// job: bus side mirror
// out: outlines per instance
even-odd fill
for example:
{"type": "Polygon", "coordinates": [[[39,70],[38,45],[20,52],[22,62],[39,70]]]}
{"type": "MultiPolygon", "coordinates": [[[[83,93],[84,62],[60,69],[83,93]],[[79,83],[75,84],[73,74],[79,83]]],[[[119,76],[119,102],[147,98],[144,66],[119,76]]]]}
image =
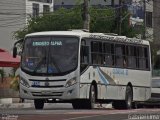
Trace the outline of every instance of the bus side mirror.
{"type": "Polygon", "coordinates": [[[16,58],[17,54],[17,47],[14,46],[13,51],[13,58],[16,58]]]}
{"type": "Polygon", "coordinates": [[[13,52],[13,58],[16,58],[17,54],[17,49],[16,45],[18,44],[22,44],[24,40],[25,39],[21,39],[19,40],[14,43],[13,52]]]}

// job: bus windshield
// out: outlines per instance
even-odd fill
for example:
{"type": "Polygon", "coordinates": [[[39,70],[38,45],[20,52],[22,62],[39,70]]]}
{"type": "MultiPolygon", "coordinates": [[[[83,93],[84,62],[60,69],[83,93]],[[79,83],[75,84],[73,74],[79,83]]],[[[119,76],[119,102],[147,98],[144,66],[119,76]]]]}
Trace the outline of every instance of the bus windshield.
{"type": "Polygon", "coordinates": [[[78,64],[78,45],[79,41],[77,37],[65,37],[55,36],[51,37],[47,36],[49,37],[30,37],[26,38],[22,55],[22,62],[21,67],[24,71],[34,75],[61,75],[72,71],[76,69],[78,64]]]}

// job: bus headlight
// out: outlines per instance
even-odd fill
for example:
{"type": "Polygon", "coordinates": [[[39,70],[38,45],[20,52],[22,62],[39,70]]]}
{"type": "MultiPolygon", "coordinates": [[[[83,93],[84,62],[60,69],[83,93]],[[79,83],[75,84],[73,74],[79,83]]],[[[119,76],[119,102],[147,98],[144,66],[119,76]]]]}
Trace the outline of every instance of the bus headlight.
{"type": "Polygon", "coordinates": [[[29,88],[30,86],[26,79],[22,77],[20,77],[20,83],[25,86],[29,88]]]}
{"type": "Polygon", "coordinates": [[[76,82],[76,78],[71,78],[73,79],[68,80],[66,84],[66,87],[69,87],[75,84],[76,84],[77,80],[76,82]]]}

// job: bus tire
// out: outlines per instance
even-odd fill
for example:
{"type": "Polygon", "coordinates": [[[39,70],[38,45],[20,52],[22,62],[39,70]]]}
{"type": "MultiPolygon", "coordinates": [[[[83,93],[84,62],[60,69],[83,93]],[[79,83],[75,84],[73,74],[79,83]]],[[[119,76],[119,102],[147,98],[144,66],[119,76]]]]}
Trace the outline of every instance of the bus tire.
{"type": "Polygon", "coordinates": [[[131,87],[129,86],[126,87],[126,92],[124,104],[124,109],[132,109],[133,97],[133,92],[131,87]]]}
{"type": "Polygon", "coordinates": [[[89,96],[89,100],[88,109],[92,109],[95,108],[96,95],[95,86],[92,84],[90,88],[89,96]]]}
{"type": "Polygon", "coordinates": [[[35,99],[34,102],[35,109],[43,109],[44,105],[44,100],[40,99],[35,99]]]}
{"type": "Polygon", "coordinates": [[[126,90],[125,100],[121,101],[123,100],[115,101],[114,100],[113,105],[115,109],[131,109],[132,108],[133,96],[132,88],[129,86],[128,87],[127,85],[126,90]]]}

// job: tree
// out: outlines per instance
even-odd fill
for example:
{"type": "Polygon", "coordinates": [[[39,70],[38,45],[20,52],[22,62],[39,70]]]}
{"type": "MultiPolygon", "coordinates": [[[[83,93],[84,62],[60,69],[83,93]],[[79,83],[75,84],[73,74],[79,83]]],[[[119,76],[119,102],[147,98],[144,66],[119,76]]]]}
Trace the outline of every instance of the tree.
{"type": "Polygon", "coordinates": [[[83,12],[84,12],[84,16],[83,21],[84,19],[83,28],[89,30],[90,30],[90,20],[89,7],[89,0],[84,0],[83,9],[82,13],[83,12]]]}
{"type": "Polygon", "coordinates": [[[19,30],[14,33],[14,37],[17,39],[25,38],[24,37],[25,35],[29,33],[35,32],[46,31],[56,31],[72,29],[82,29],[83,27],[83,23],[81,15],[81,9],[77,8],[69,9],[66,9],[62,8],[52,13],[44,15],[45,16],[41,16],[34,18],[30,18],[30,20],[28,22],[27,26],[26,26],[22,29],[19,30]]]}
{"type": "Polygon", "coordinates": [[[97,32],[108,33],[112,33],[116,31],[114,31],[115,29],[115,14],[114,10],[113,10],[109,8],[103,9],[95,8],[91,8],[90,11],[91,16],[90,27],[90,32],[97,32]]]}
{"type": "MultiPolygon", "coordinates": [[[[14,35],[16,39],[20,39],[24,38],[25,35],[29,33],[44,31],[56,31],[74,29],[82,29],[84,28],[83,24],[82,13],[81,7],[75,7],[77,8],[70,9],[66,9],[62,8],[52,13],[42,16],[34,18],[31,18],[28,22],[27,26],[24,27],[24,28],[17,31],[16,31],[14,35]]],[[[111,8],[107,8],[107,7],[102,9],[98,8],[93,8],[92,6],[89,11],[91,17],[90,20],[90,32],[94,32],[111,33],[118,33],[116,21],[117,16],[115,10],[111,8]]],[[[126,18],[122,24],[122,35],[125,35],[129,37],[134,37],[136,34],[133,29],[134,28],[130,27],[128,22],[129,18],[126,18]]]]}

